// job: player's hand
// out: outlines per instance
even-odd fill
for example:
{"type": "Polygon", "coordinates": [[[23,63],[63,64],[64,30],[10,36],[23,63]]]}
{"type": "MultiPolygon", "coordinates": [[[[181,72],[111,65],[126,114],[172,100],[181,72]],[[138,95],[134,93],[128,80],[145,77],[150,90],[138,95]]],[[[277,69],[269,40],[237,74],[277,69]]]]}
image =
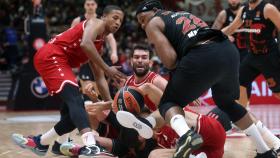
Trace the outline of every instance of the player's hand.
{"type": "Polygon", "coordinates": [[[116,53],[112,53],[110,57],[112,64],[114,64],[118,62],[118,55],[116,53]]]}
{"type": "Polygon", "coordinates": [[[90,81],[81,81],[83,82],[81,88],[82,93],[88,96],[88,97],[97,99],[98,97],[98,95],[96,91],[95,90],[95,86],[94,82],[90,81]]]}
{"type": "Polygon", "coordinates": [[[115,88],[119,89],[124,86],[124,85],[126,81],[125,79],[121,79],[121,80],[116,81],[118,80],[113,80],[112,84],[115,88]]]}
{"type": "Polygon", "coordinates": [[[105,110],[110,110],[110,108],[108,109],[108,106],[105,106],[111,103],[109,100],[109,102],[105,102],[102,101],[94,103],[86,105],[85,104],[85,108],[88,114],[91,118],[94,118],[98,120],[98,121],[102,121],[106,119],[107,115],[106,116],[104,112],[103,111],[105,110]]]}
{"type": "Polygon", "coordinates": [[[233,36],[229,35],[228,36],[228,37],[231,42],[235,42],[235,38],[233,36]]]}
{"type": "Polygon", "coordinates": [[[126,75],[125,75],[121,72],[117,70],[117,68],[121,68],[121,66],[113,66],[109,67],[109,68],[106,72],[106,73],[110,78],[115,79],[118,81],[122,79],[126,79],[126,75]]]}

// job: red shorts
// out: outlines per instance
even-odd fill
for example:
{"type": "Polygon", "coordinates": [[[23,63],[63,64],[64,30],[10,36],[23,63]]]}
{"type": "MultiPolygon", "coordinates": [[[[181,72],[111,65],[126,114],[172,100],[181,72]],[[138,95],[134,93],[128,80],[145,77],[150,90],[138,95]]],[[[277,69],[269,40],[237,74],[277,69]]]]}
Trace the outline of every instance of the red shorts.
{"type": "Polygon", "coordinates": [[[197,127],[197,131],[202,137],[204,142],[203,143],[200,149],[193,152],[192,154],[196,155],[202,152],[204,152],[207,156],[207,158],[222,158],[224,153],[224,147],[226,136],[225,130],[224,129],[220,123],[215,119],[207,116],[201,115],[200,115],[197,127]]]}
{"type": "Polygon", "coordinates": [[[58,93],[62,90],[64,85],[67,83],[71,84],[75,86],[78,86],[77,82],[76,77],[73,72],[71,67],[68,62],[68,60],[66,55],[61,48],[58,47],[52,44],[45,44],[41,49],[37,51],[34,57],[34,64],[35,68],[42,78],[51,96],[52,94],[58,93]]]}

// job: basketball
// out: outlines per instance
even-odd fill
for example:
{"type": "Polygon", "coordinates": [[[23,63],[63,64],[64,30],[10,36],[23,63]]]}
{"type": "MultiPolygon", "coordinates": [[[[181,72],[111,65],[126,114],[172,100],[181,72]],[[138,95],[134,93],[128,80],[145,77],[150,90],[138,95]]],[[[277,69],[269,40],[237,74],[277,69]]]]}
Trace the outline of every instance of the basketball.
{"type": "Polygon", "coordinates": [[[130,87],[125,86],[127,87],[122,87],[116,94],[114,98],[113,104],[112,108],[115,113],[118,111],[127,111],[135,114],[139,114],[144,106],[144,98],[139,89],[135,87],[130,87]]]}

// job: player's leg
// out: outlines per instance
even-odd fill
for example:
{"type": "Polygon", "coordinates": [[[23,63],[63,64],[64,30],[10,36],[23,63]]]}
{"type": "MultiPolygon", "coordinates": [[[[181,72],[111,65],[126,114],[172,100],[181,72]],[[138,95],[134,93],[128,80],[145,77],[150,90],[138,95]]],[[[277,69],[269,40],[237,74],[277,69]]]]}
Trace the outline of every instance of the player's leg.
{"type": "MultiPolygon", "coordinates": [[[[224,71],[224,75],[217,84],[212,87],[213,98],[218,107],[222,110],[227,113],[230,119],[252,139],[255,143],[257,148],[257,153],[258,151],[260,157],[267,154],[271,156],[271,157],[275,157],[275,153],[273,150],[269,150],[268,146],[267,146],[259,132],[256,126],[253,122],[249,114],[245,108],[239,104],[235,102],[239,95],[239,80],[238,76],[239,66],[238,62],[235,60],[229,60],[227,65],[223,66],[224,71]]],[[[231,59],[237,58],[235,52],[228,49],[226,55],[231,57],[231,59]]]]}
{"type": "MultiPolygon", "coordinates": [[[[279,96],[280,92],[280,62],[279,57],[280,53],[278,49],[277,48],[273,48],[270,53],[262,59],[258,59],[264,64],[260,66],[260,68],[265,78],[266,78],[267,84],[274,94],[275,96],[279,96]]],[[[280,153],[280,142],[279,138],[274,135],[260,120],[257,120],[256,124],[260,132],[263,136],[269,143],[273,144],[273,147],[278,151],[276,152],[280,153]]]]}
{"type": "MultiPolygon", "coordinates": [[[[216,56],[222,53],[216,50],[224,50],[219,47],[220,43],[213,43],[211,44],[203,45],[195,48],[189,51],[187,55],[183,57],[181,61],[177,64],[177,68],[172,75],[172,77],[168,83],[160,102],[159,109],[160,113],[176,132],[181,138],[179,140],[179,145],[175,154],[175,157],[179,157],[184,155],[186,150],[190,148],[187,155],[191,152],[193,148],[199,147],[203,143],[198,141],[196,142],[200,142],[195,146],[189,147],[190,143],[185,143],[185,140],[192,139],[192,134],[188,135],[191,131],[188,126],[185,120],[184,114],[183,107],[191,102],[200,96],[219,80],[222,74],[221,67],[222,67],[221,62],[223,60],[216,56]],[[188,144],[182,146],[183,144],[188,144]]],[[[197,135],[194,135],[194,139],[198,139],[197,135]]]]}
{"type": "Polygon", "coordinates": [[[254,56],[252,54],[248,54],[242,62],[241,62],[239,75],[240,87],[240,96],[238,102],[243,106],[247,108],[247,107],[249,103],[248,89],[250,89],[252,83],[257,76],[260,75],[260,71],[254,66],[256,64],[254,60],[254,56]]]}

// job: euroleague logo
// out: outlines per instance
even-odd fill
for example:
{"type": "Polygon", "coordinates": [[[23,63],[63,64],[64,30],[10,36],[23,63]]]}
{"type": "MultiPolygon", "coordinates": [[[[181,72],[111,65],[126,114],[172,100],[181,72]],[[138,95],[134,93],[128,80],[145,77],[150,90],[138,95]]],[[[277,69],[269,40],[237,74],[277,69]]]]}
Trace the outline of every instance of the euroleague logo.
{"type": "Polygon", "coordinates": [[[41,77],[37,77],[33,79],[31,83],[31,86],[30,86],[32,94],[37,97],[40,98],[44,98],[48,97],[48,91],[46,86],[41,77]]]}

